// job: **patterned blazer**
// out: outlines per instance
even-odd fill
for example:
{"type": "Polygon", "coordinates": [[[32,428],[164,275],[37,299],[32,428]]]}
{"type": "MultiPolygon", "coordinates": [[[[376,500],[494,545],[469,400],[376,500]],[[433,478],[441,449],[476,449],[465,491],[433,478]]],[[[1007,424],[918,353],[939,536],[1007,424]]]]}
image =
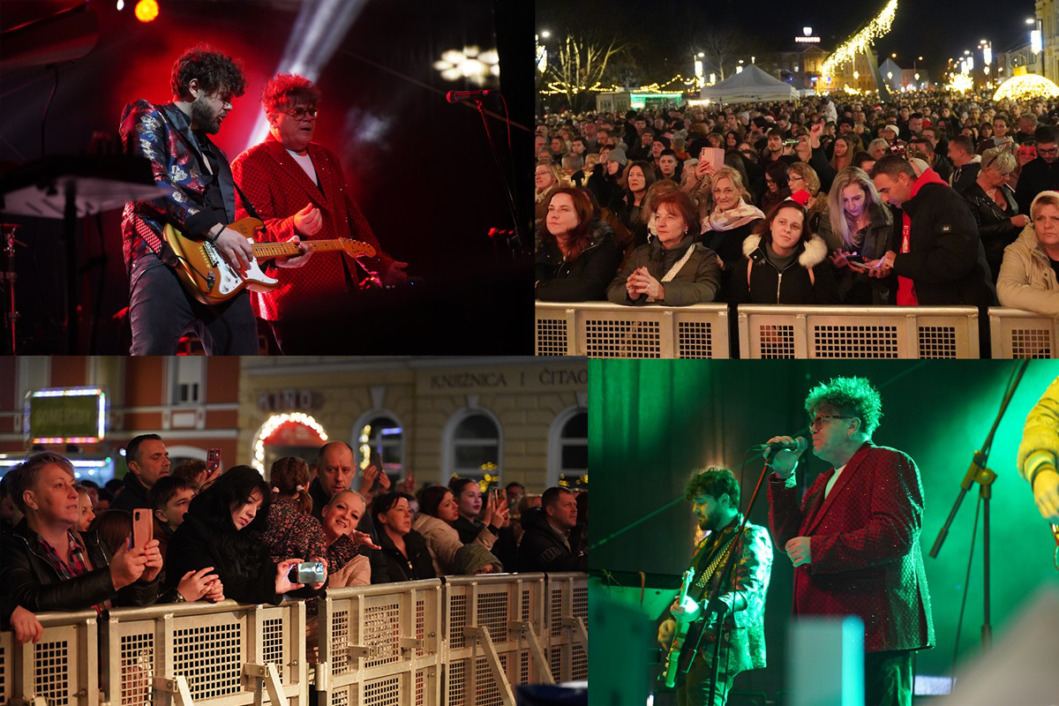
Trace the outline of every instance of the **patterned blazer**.
{"type": "MultiPolygon", "coordinates": [[[[738,548],[739,556],[727,581],[717,596],[732,609],[727,615],[722,634],[722,660],[727,663],[727,670],[736,673],[766,666],[766,648],[764,634],[764,612],[766,595],[770,579],[773,554],[767,530],[760,526],[748,523],[738,548]]],[[[725,564],[732,549],[731,541],[742,522],[741,514],[714,537],[710,535],[698,544],[690,564],[695,570],[695,578],[689,594],[702,603],[706,602],[721,581],[725,564]]],[[[700,644],[700,651],[708,662],[712,661],[716,627],[706,626],[700,644]]]]}
{"type": "MultiPolygon", "coordinates": [[[[276,138],[270,134],[265,142],[251,147],[236,158],[232,165],[234,177],[266,225],[266,232],[259,237],[264,241],[287,241],[295,234],[293,216],[309,203],[320,209],[323,222],[322,230],[308,239],[319,240],[350,238],[374,245],[378,255],[366,264],[381,275],[394,259],[384,254],[368,222],[353,199],[338,159],[330,150],[311,142],[307,148],[320,184],[316,185],[276,138]]],[[[268,273],[281,281],[273,292],[254,294],[255,308],[261,317],[271,321],[283,318],[284,311],[305,297],[319,298],[348,291],[343,266],[343,257],[354,280],[358,279],[355,266],[343,252],[318,252],[301,268],[282,268],[268,273]]],[[[239,219],[249,215],[240,202],[236,215],[239,219]]]]}
{"type": "Polygon", "coordinates": [[[918,469],[912,459],[902,452],[866,442],[849,460],[826,499],[823,494],[834,468],[817,477],[799,504],[798,491],[773,476],[769,482],[770,526],[778,547],[797,536],[810,537],[811,563],[794,568],[794,615],[858,615],[865,624],[865,650],[869,652],[920,649],[934,646],[934,633],[929,595],[919,541],[923,508],[923,490],[918,469]]]}
{"type": "Polygon", "coordinates": [[[144,255],[163,252],[162,232],[166,223],[170,223],[188,237],[201,238],[218,223],[216,216],[205,208],[205,190],[214,177],[201,167],[202,154],[199,140],[205,140],[217,157],[219,183],[227,217],[226,224],[234,220],[235,208],[234,183],[226,155],[204,135],[198,137],[191,132],[189,118],[172,103],[157,107],[142,99],[126,105],[122,113],[119,130],[126,152],[147,158],[150,162],[155,182],[167,192],[154,200],[129,202],[125,206],[122,223],[123,249],[127,269],[131,270],[133,262],[144,255]]]}

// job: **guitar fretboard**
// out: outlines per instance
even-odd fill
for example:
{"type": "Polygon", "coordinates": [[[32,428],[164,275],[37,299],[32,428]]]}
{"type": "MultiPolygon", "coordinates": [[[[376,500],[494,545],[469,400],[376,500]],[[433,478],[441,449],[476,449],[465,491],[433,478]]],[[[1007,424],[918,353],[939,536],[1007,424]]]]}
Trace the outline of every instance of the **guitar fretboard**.
{"type": "MultiPolygon", "coordinates": [[[[255,257],[270,257],[296,255],[300,252],[297,245],[287,242],[279,242],[277,243],[253,243],[253,252],[255,257]]],[[[323,241],[303,241],[309,250],[316,251],[331,251],[344,249],[344,242],[340,240],[327,240],[323,241]]]]}

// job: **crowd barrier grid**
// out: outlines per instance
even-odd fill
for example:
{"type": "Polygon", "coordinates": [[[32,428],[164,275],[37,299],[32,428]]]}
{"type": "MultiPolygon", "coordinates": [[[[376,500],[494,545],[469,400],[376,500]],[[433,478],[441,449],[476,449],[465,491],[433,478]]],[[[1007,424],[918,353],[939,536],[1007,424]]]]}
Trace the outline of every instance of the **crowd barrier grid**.
{"type": "Polygon", "coordinates": [[[587,575],[582,573],[523,573],[458,577],[330,590],[316,603],[319,609],[314,641],[306,644],[307,601],[286,601],[279,606],[197,602],[114,609],[97,616],[95,611],[39,614],[45,632],[39,644],[15,645],[12,631],[0,632],[0,704],[43,706],[133,706],[174,704],[306,706],[313,683],[319,706],[514,706],[514,685],[587,679],[587,575]],[[319,650],[318,661],[310,668],[314,651],[319,650]]]}
{"type": "Polygon", "coordinates": [[[1001,359],[1024,358],[1059,358],[1059,317],[1054,318],[1044,315],[1012,308],[992,307],[988,311],[990,326],[991,350],[993,358],[1001,359]]]}
{"type": "Polygon", "coordinates": [[[0,633],[0,703],[12,706],[57,706],[71,704],[82,706],[97,706],[100,702],[96,660],[98,631],[97,613],[93,610],[65,613],[41,613],[36,616],[43,627],[42,639],[36,644],[31,642],[21,645],[15,644],[13,631],[0,633]]]}
{"type": "Polygon", "coordinates": [[[701,304],[684,307],[646,306],[626,306],[602,302],[554,303],[537,301],[535,309],[535,351],[537,356],[585,356],[598,358],[730,358],[728,306],[724,304],[701,304]]]}

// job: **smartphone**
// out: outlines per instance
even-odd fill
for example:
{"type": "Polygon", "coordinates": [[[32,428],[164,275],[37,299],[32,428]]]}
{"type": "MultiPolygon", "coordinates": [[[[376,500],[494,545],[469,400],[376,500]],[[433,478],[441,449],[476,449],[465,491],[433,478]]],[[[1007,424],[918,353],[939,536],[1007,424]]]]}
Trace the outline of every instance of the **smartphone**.
{"type": "Polygon", "coordinates": [[[321,583],[325,580],[326,576],[324,564],[321,562],[301,562],[291,567],[288,577],[292,583],[306,584],[321,583]]]}
{"type": "Polygon", "coordinates": [[[724,165],[724,150],[712,147],[703,147],[700,151],[700,160],[712,164],[715,170],[722,168],[724,165]]]}
{"type": "Polygon", "coordinates": [[[133,510],[133,520],[132,549],[142,549],[153,537],[153,520],[151,511],[144,508],[137,508],[133,510]]]}
{"type": "Polygon", "coordinates": [[[848,262],[860,265],[864,265],[864,257],[860,255],[853,255],[851,254],[846,256],[847,263],[848,262]]]}
{"type": "Polygon", "coordinates": [[[221,468],[221,448],[211,448],[207,450],[206,471],[206,481],[209,481],[221,468]]]}

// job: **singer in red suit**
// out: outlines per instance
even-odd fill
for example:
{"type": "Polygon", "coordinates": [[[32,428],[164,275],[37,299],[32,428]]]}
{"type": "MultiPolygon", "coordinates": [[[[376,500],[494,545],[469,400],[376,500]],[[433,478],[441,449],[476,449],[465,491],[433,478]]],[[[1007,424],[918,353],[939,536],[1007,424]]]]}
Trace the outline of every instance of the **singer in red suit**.
{"type": "MultiPolygon", "coordinates": [[[[279,268],[269,273],[281,281],[273,292],[255,294],[254,305],[259,316],[269,322],[282,352],[291,353],[304,339],[299,333],[297,317],[311,308],[304,305],[336,306],[345,292],[364,286],[402,284],[406,283],[405,264],[384,253],[369,224],[352,197],[337,155],[313,141],[320,93],[315,84],[302,76],[282,74],[272,77],[263,91],[262,102],[271,130],[265,141],[246,150],[232,163],[233,176],[267,227],[261,240],[284,241],[297,234],[303,241],[349,238],[371,244],[377,251],[376,257],[363,261],[367,271],[358,271],[358,264],[339,251],[312,252],[277,263],[279,268]]],[[[251,215],[241,200],[237,200],[237,219],[251,215]]]]}
{"type": "MultiPolygon", "coordinates": [[[[873,445],[871,438],[883,413],[878,391],[864,378],[850,377],[819,384],[809,394],[804,405],[811,418],[813,454],[834,466],[816,478],[801,498],[794,473],[800,453],[795,450],[780,450],[772,460],[773,473],[769,476],[770,525],[777,547],[782,547],[794,565],[794,616],[859,616],[864,624],[866,704],[905,705],[912,704],[912,652],[934,646],[934,634],[929,595],[919,541],[923,508],[923,488],[915,462],[901,451],[873,445]]],[[[788,437],[776,437],[770,441],[791,442],[788,437]]]]}

